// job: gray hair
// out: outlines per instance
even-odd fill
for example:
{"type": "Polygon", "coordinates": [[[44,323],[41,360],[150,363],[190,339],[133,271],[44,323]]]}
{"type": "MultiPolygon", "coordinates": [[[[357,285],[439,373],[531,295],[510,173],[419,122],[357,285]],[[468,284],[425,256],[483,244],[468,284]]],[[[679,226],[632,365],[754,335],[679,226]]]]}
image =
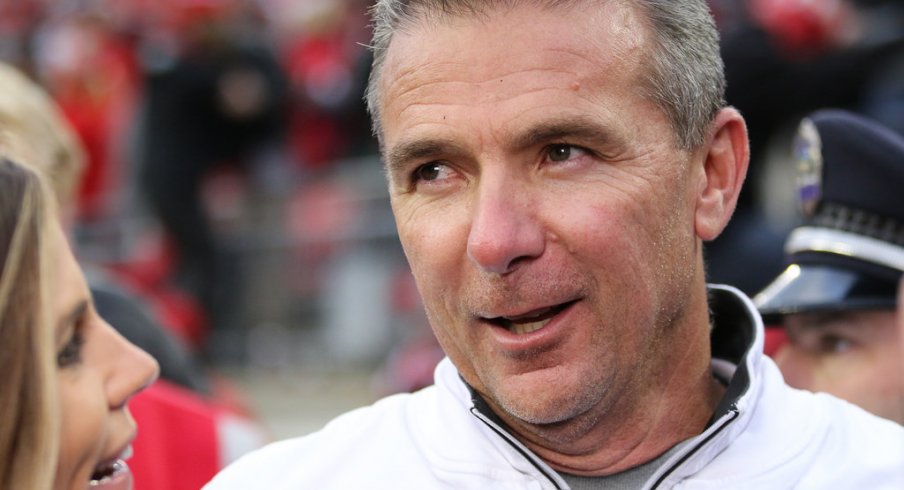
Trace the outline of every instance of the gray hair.
{"type": "MultiPolygon", "coordinates": [[[[720,54],[718,32],[705,0],[624,0],[646,15],[652,35],[653,49],[647,61],[649,72],[643,87],[643,94],[659,106],[669,119],[680,148],[689,149],[699,147],[706,139],[712,119],[724,105],[725,82],[723,64],[720,54]]],[[[373,62],[365,98],[373,121],[373,132],[382,144],[382,128],[379,107],[379,81],[386,55],[394,33],[421,21],[452,17],[476,16],[495,8],[513,7],[519,0],[377,0],[371,11],[373,26],[372,52],[373,62]]],[[[549,7],[575,3],[575,0],[523,0],[534,5],[549,7]]],[[[581,3],[594,0],[577,0],[581,3]]]]}

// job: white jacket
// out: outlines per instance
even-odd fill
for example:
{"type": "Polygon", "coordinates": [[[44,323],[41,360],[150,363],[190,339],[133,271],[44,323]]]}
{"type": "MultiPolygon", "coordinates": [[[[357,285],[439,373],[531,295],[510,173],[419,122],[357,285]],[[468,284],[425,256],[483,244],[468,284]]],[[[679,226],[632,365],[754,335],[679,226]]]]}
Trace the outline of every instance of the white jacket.
{"type": "MultiPolygon", "coordinates": [[[[773,362],[762,354],[764,328],[751,302],[733,287],[711,286],[711,298],[715,327],[713,334],[714,374],[731,382],[710,427],[673,455],[645,484],[645,489],[904,489],[904,427],[873,416],[848,403],[824,394],[813,394],[787,387],[773,362]]],[[[242,458],[211,481],[205,490],[236,489],[294,490],[299,489],[568,489],[568,485],[546,464],[480,412],[454,366],[446,358],[435,370],[435,385],[413,394],[395,395],[340,416],[312,435],[276,443],[242,458]]]]}

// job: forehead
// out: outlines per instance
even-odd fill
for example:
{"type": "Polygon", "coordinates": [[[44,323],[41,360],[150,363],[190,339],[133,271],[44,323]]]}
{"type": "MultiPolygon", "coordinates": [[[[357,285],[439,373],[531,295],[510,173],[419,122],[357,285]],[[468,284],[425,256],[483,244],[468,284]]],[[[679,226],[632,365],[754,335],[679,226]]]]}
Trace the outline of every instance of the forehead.
{"type": "Polygon", "coordinates": [[[836,328],[855,329],[863,332],[879,330],[884,328],[895,329],[896,313],[894,309],[884,309],[880,310],[854,310],[788,314],[784,319],[784,324],[788,329],[799,332],[810,331],[817,332],[823,329],[836,328]]]}
{"type": "Polygon", "coordinates": [[[60,226],[55,223],[51,232],[49,252],[52,258],[51,264],[53,264],[52,275],[54,279],[50,282],[48,290],[54,310],[55,315],[63,315],[77,303],[87,298],[88,290],[84,276],[71,250],[69,243],[60,226]]]}
{"type": "Polygon", "coordinates": [[[612,80],[616,74],[626,80],[635,81],[643,62],[642,49],[646,44],[646,32],[637,13],[620,2],[603,2],[592,6],[582,2],[575,5],[543,8],[523,6],[494,10],[471,16],[425,17],[395,34],[387,52],[379,83],[382,98],[380,105],[384,120],[399,116],[411,107],[442,102],[452,96],[468,96],[473,103],[495,102],[513,95],[504,89],[521,94],[556,86],[587,89],[602,79],[612,80]]]}
{"type": "Polygon", "coordinates": [[[469,64],[472,72],[476,63],[491,61],[497,64],[517,64],[518,59],[502,60],[495,56],[500,47],[529,47],[531,52],[539,58],[554,57],[561,53],[585,56],[591,51],[605,58],[624,56],[641,47],[647,31],[641,27],[641,18],[635,10],[621,2],[579,2],[574,4],[542,7],[529,4],[521,4],[510,7],[489,8],[470,15],[441,14],[422,14],[408,22],[394,34],[388,47],[382,84],[392,79],[384,73],[397,73],[437,60],[456,61],[469,64]]]}

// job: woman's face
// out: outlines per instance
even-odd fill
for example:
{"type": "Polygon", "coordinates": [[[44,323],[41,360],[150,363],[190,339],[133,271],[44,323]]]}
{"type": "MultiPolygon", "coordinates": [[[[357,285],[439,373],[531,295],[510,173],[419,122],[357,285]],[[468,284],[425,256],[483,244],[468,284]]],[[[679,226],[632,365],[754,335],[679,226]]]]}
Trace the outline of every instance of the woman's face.
{"type": "Polygon", "coordinates": [[[62,425],[61,449],[54,486],[55,490],[83,490],[87,489],[122,490],[132,489],[132,476],[124,462],[130,451],[130,444],[136,434],[136,425],[126,406],[129,399],[156,379],[159,369],[155,359],[126,340],[97,314],[86,281],[60,229],[58,229],[53,243],[49,285],[51,316],[55,330],[62,425]]]}

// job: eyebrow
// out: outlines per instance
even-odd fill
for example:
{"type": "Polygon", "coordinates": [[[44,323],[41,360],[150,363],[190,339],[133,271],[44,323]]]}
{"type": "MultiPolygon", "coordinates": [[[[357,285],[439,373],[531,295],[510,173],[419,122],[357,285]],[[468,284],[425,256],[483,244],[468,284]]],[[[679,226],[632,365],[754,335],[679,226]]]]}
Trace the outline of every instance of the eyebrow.
{"type": "Polygon", "coordinates": [[[812,332],[820,332],[835,326],[844,321],[848,321],[852,313],[848,311],[841,311],[837,312],[822,312],[800,313],[807,316],[802,322],[795,324],[793,328],[797,328],[801,331],[812,332]]]}
{"type": "Polygon", "coordinates": [[[626,146],[622,138],[593,120],[584,116],[578,116],[544,122],[527,130],[513,139],[512,147],[516,149],[529,148],[554,141],[571,140],[589,141],[594,143],[594,147],[606,149],[606,153],[618,153],[626,146]]]}
{"type": "Polygon", "coordinates": [[[89,304],[89,300],[82,300],[77,304],[58,322],[56,330],[57,338],[61,337],[68,327],[77,321],[87,311],[89,304]]]}
{"type": "Polygon", "coordinates": [[[456,143],[446,139],[438,138],[433,139],[420,139],[407,142],[403,142],[393,147],[387,155],[386,162],[386,169],[390,176],[396,175],[404,169],[409,162],[417,160],[427,160],[445,154],[459,154],[464,153],[463,148],[456,143]]]}

